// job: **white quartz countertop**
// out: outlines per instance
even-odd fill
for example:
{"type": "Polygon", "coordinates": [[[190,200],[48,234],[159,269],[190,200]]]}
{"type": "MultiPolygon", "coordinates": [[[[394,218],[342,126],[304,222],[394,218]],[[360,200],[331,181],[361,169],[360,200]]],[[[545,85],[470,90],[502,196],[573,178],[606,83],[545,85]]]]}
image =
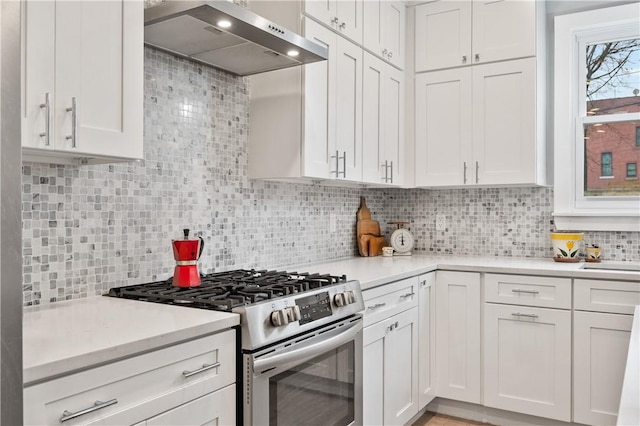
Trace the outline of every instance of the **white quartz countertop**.
{"type": "Polygon", "coordinates": [[[23,320],[23,361],[25,385],[129,356],[219,331],[239,324],[239,316],[235,314],[198,309],[186,309],[181,307],[106,297],[92,297],[25,309],[23,320]]]}
{"type": "Polygon", "coordinates": [[[617,421],[617,425],[623,426],[640,425],[640,306],[636,306],[633,322],[626,366],[617,421]]]}
{"type": "MultiPolygon", "coordinates": [[[[640,281],[640,272],[628,271],[583,269],[586,264],[582,262],[574,263],[559,263],[550,258],[479,257],[473,256],[445,256],[413,255],[412,256],[374,257],[356,257],[318,263],[292,266],[284,269],[290,271],[319,273],[344,274],[350,279],[359,280],[363,290],[397,280],[440,269],[447,270],[502,273],[534,275],[611,280],[640,281]]],[[[603,262],[603,264],[614,265],[614,262],[603,262]]]]}

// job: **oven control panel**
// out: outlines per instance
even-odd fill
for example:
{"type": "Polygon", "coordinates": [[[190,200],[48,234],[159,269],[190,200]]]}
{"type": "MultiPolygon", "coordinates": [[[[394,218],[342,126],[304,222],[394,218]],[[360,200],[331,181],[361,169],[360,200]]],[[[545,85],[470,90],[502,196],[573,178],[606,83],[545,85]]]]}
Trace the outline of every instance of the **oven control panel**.
{"type": "Polygon", "coordinates": [[[269,318],[271,323],[274,327],[278,327],[285,326],[292,322],[299,321],[300,326],[324,318],[334,315],[332,306],[339,307],[343,307],[355,303],[356,299],[354,292],[349,290],[349,291],[338,292],[332,296],[327,292],[322,292],[296,299],[294,305],[272,311],[269,318]]]}

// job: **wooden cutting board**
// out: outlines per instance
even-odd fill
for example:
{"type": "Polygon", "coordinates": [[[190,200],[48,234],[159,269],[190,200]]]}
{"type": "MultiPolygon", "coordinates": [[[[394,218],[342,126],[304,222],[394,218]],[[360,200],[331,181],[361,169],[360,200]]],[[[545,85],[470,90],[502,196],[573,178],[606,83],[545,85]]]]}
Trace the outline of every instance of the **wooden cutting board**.
{"type": "Polygon", "coordinates": [[[381,248],[386,245],[386,239],[381,234],[379,222],[371,219],[371,214],[369,209],[366,205],[365,197],[360,197],[360,205],[357,214],[356,234],[359,254],[362,256],[376,256],[382,253],[381,248]]]}

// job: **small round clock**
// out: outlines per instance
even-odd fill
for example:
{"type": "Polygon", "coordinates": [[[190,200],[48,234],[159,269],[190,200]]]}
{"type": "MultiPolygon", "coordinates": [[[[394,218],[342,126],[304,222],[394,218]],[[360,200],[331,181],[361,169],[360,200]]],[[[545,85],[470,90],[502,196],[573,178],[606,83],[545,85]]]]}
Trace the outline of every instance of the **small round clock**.
{"type": "Polygon", "coordinates": [[[390,243],[394,250],[394,255],[411,255],[411,252],[414,247],[415,239],[411,232],[407,229],[401,226],[405,223],[397,222],[395,223],[398,224],[398,228],[392,233],[390,239],[390,243]]]}

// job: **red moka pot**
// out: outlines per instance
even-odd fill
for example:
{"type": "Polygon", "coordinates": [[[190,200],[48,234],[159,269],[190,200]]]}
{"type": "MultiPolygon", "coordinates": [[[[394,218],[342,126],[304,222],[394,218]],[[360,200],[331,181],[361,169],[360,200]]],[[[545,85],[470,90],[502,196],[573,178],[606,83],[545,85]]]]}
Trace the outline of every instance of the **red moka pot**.
{"type": "Polygon", "coordinates": [[[189,239],[189,229],[184,229],[184,239],[180,240],[172,240],[174,258],[176,262],[172,284],[175,286],[187,288],[199,286],[201,283],[200,276],[197,265],[197,262],[201,255],[204,247],[204,240],[200,237],[197,239],[189,239]]]}

